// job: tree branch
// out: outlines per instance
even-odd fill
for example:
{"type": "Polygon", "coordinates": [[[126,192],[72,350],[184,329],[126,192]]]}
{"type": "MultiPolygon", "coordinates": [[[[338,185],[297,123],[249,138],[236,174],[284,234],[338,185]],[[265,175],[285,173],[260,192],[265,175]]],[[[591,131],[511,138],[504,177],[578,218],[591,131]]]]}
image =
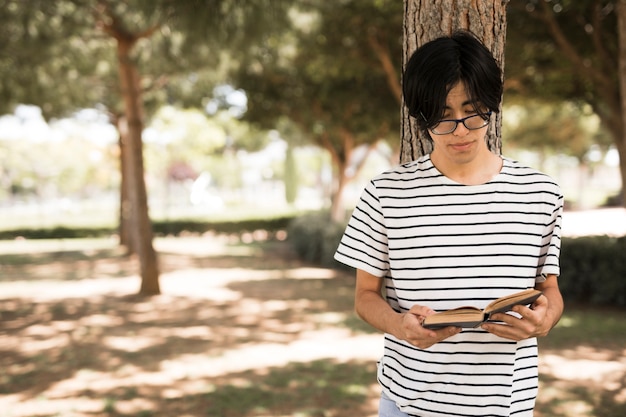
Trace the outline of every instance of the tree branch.
{"type": "Polygon", "coordinates": [[[603,31],[601,7],[600,0],[595,0],[593,5],[592,22],[593,31],[592,32],[592,38],[595,49],[598,53],[601,65],[607,73],[613,71],[617,66],[617,61],[613,59],[613,57],[607,50],[604,42],[602,41],[603,37],[603,31]]]}
{"type": "Polygon", "coordinates": [[[160,28],[161,24],[156,24],[142,31],[134,33],[131,32],[126,29],[118,15],[114,13],[108,0],[98,0],[97,4],[94,7],[94,16],[99,28],[119,42],[123,42],[132,45],[140,39],[150,37],[160,28]]]}
{"type": "Polygon", "coordinates": [[[542,10],[541,17],[543,21],[547,24],[549,30],[558,46],[559,46],[567,58],[575,65],[579,67],[580,71],[585,74],[604,90],[613,90],[613,84],[611,80],[604,75],[601,71],[597,71],[585,64],[584,60],[565,36],[554,16],[554,15],[547,2],[540,2],[542,10]]]}
{"type": "Polygon", "coordinates": [[[400,82],[399,82],[396,69],[393,64],[389,49],[380,43],[376,35],[376,31],[370,31],[368,38],[368,42],[378,58],[386,75],[388,84],[392,93],[400,105],[402,103],[402,94],[400,82]]]}

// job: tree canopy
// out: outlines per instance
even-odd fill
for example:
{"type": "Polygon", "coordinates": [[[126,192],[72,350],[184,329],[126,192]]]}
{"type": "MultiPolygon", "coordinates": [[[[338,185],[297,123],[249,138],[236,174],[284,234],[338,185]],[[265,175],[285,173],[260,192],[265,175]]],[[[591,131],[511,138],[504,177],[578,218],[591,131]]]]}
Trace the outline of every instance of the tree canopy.
{"type": "Polygon", "coordinates": [[[330,152],[335,166],[337,188],[333,208],[333,217],[338,220],[343,215],[340,200],[343,188],[350,179],[347,169],[354,149],[360,145],[371,145],[382,139],[389,139],[394,146],[398,147],[400,62],[401,54],[401,29],[402,11],[401,4],[395,1],[366,1],[333,2],[319,1],[298,3],[291,13],[291,27],[279,37],[272,39],[272,47],[257,49],[242,61],[235,82],[248,93],[250,104],[246,118],[267,127],[275,126],[280,117],[289,117],[309,139],[330,152]]]}
{"type": "Polygon", "coordinates": [[[622,189],[626,184],[626,99],[620,91],[619,85],[626,85],[626,72],[617,70],[621,65],[626,67],[626,44],[620,45],[620,30],[626,32],[626,4],[620,1],[598,0],[529,0],[522,2],[511,2],[508,11],[509,29],[507,35],[506,93],[507,100],[519,100],[534,96],[559,107],[565,100],[588,104],[598,116],[611,136],[620,156],[622,189]],[[625,24],[621,30],[618,26],[620,15],[625,24]]]}

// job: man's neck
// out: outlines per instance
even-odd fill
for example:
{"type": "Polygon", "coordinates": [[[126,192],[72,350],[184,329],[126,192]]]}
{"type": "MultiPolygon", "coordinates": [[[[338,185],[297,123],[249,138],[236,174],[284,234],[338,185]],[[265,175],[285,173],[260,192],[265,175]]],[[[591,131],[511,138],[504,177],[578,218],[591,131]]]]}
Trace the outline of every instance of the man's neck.
{"type": "Polygon", "coordinates": [[[482,158],[478,158],[463,164],[449,164],[441,163],[435,155],[431,155],[431,160],[434,165],[443,175],[452,180],[461,184],[468,185],[479,185],[487,183],[500,173],[502,166],[502,158],[494,153],[490,152],[482,158]]]}

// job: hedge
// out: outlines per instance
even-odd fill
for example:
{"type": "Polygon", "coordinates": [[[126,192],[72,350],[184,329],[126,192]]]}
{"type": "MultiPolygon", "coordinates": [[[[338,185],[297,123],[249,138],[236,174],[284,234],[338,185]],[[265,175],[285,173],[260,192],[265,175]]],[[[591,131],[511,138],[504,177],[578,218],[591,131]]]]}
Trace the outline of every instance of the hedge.
{"type": "MultiPolygon", "coordinates": [[[[561,273],[559,280],[561,291],[566,302],[597,305],[626,306],[626,237],[591,236],[576,238],[563,238],[561,252],[561,273]]],[[[325,213],[303,216],[294,220],[288,231],[288,238],[299,257],[322,266],[339,268],[344,267],[332,259],[346,225],[333,224],[325,213]]]]}
{"type": "MultiPolygon", "coordinates": [[[[561,274],[559,281],[561,291],[566,302],[612,306],[626,306],[626,237],[589,236],[576,238],[563,238],[561,252],[561,274]]],[[[203,234],[209,232],[221,234],[239,234],[261,230],[267,231],[271,237],[281,230],[287,230],[288,240],[297,255],[306,261],[325,267],[348,269],[332,258],[345,228],[345,224],[338,224],[331,221],[327,213],[322,212],[298,216],[288,216],[269,219],[251,219],[238,221],[208,222],[191,220],[159,221],[153,223],[153,229],[156,236],[178,236],[184,233],[192,233],[203,234]]],[[[104,237],[116,234],[117,230],[110,228],[78,228],[56,227],[45,229],[20,229],[0,231],[0,239],[14,239],[20,237],[31,239],[51,239],[104,237]]]]}
{"type": "Polygon", "coordinates": [[[626,236],[619,237],[599,236],[588,236],[576,238],[564,238],[562,242],[561,255],[561,275],[559,279],[559,283],[564,299],[568,302],[584,303],[598,305],[626,306],[626,236]]]}
{"type": "MultiPolygon", "coordinates": [[[[295,216],[285,216],[268,219],[249,219],[234,221],[211,222],[192,220],[178,220],[154,221],[152,225],[155,236],[179,236],[184,233],[201,234],[212,232],[218,234],[239,234],[263,230],[272,235],[281,230],[285,230],[293,220],[295,216]]],[[[55,239],[88,238],[107,237],[118,233],[117,228],[61,227],[33,229],[26,228],[0,231],[0,240],[10,240],[18,238],[35,239],[55,239]]]]}

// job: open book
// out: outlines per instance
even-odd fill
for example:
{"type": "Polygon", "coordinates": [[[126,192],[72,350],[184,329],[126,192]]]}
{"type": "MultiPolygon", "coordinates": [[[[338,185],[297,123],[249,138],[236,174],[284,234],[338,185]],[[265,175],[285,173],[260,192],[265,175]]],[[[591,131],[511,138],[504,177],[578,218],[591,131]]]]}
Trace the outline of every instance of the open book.
{"type": "Polygon", "coordinates": [[[449,326],[453,326],[467,328],[474,328],[485,322],[490,320],[490,316],[495,313],[510,311],[513,306],[518,305],[527,305],[533,303],[543,292],[533,289],[529,289],[523,291],[499,298],[490,303],[484,310],[474,307],[461,307],[437,313],[426,317],[422,325],[425,328],[436,330],[449,326]]]}

